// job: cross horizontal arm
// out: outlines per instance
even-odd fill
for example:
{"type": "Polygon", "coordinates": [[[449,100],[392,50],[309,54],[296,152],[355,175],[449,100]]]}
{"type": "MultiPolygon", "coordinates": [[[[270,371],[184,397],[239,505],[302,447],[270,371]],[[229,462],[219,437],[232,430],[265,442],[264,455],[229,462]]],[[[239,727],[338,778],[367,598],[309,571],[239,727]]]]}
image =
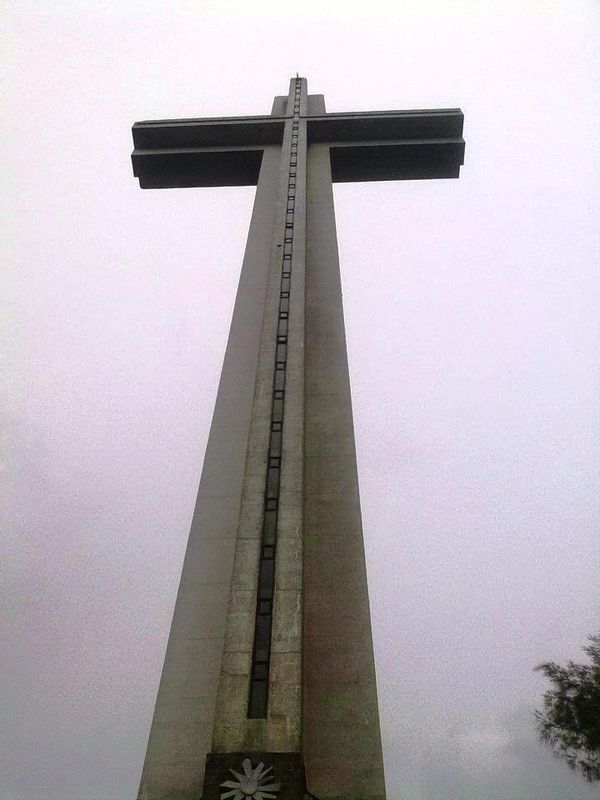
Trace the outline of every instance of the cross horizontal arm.
{"type": "Polygon", "coordinates": [[[459,177],[460,166],[464,160],[464,141],[451,139],[444,140],[423,140],[388,142],[369,142],[361,144],[330,144],[330,153],[332,177],[332,182],[349,182],[395,180],[408,180],[459,177]]]}
{"type": "Polygon", "coordinates": [[[135,148],[141,150],[150,149],[222,146],[241,146],[279,144],[282,142],[285,119],[269,116],[254,117],[215,118],[147,121],[134,123],[132,131],[135,148]]]}
{"type": "MultiPolygon", "coordinates": [[[[338,182],[458,177],[464,159],[463,114],[460,109],[441,109],[428,111],[417,110],[329,114],[307,117],[307,144],[330,144],[332,180],[338,182]]],[[[163,120],[138,122],[133,125],[134,151],[132,155],[134,175],[138,177],[142,188],[157,188],[230,185],[255,185],[258,179],[263,147],[282,144],[286,117],[280,116],[163,120]]]]}
{"type": "Polygon", "coordinates": [[[307,122],[309,143],[328,143],[330,147],[332,178],[335,182],[421,179],[458,177],[460,166],[464,161],[463,116],[461,109],[442,109],[429,111],[397,111],[332,114],[309,118],[307,122]]]}
{"type": "Polygon", "coordinates": [[[135,149],[132,155],[134,175],[139,178],[141,188],[158,188],[235,185],[257,185],[263,147],[282,143],[285,120],[268,116],[250,117],[167,120],[136,122],[133,126],[133,137],[135,149]]]}
{"type": "Polygon", "coordinates": [[[365,141],[460,138],[462,135],[464,116],[460,109],[443,109],[431,111],[396,111],[331,114],[307,118],[308,142],[357,142],[365,141]]]}
{"type": "Polygon", "coordinates": [[[228,148],[202,147],[151,149],[133,150],[132,159],[134,176],[139,177],[140,188],[172,188],[257,185],[263,151],[262,146],[246,147],[233,146],[228,148]]]}

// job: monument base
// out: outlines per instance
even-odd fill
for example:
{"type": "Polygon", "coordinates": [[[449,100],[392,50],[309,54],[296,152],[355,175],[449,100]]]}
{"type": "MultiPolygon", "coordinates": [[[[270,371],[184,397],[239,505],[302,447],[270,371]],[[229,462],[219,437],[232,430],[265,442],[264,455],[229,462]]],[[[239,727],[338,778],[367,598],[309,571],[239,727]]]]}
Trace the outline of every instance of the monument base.
{"type": "Polygon", "coordinates": [[[231,800],[261,798],[276,798],[276,800],[303,800],[306,796],[305,771],[302,756],[298,753],[276,753],[247,751],[235,753],[211,753],[207,754],[203,791],[201,800],[231,800]]]}

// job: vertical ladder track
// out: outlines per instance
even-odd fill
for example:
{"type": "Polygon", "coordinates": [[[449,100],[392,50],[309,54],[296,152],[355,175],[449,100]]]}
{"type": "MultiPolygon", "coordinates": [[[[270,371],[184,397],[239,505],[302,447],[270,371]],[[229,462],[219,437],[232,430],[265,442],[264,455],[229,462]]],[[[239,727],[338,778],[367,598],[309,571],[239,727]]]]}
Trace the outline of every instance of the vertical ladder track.
{"type": "Polygon", "coordinates": [[[297,172],[301,89],[301,78],[295,78],[291,141],[288,171],[286,207],[282,259],[271,410],[271,417],[260,553],[254,639],[248,707],[248,718],[267,718],[275,571],[284,416],[291,281],[297,172]]]}

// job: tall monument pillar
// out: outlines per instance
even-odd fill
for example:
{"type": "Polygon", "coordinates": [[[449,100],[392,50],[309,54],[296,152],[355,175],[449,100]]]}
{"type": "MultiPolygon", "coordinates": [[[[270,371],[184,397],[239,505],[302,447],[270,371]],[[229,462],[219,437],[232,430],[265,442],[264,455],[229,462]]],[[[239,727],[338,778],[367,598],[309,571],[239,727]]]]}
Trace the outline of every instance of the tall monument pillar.
{"type": "Polygon", "coordinates": [[[257,184],[256,196],[228,342],[140,786],[140,800],[302,800],[306,791],[321,800],[385,800],[385,790],[379,721],[332,190],[332,180],[367,180],[457,176],[464,150],[460,110],[327,115],[322,95],[307,95],[306,79],[292,78],[287,97],[276,97],[270,117],[145,122],[134,124],[134,170],[143,188],[257,184]]]}

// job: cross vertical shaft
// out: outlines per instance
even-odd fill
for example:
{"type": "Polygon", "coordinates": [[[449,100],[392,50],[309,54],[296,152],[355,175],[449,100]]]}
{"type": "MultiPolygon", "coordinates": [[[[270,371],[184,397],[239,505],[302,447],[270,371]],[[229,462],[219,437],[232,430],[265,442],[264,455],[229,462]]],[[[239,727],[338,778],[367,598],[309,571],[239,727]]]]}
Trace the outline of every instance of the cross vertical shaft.
{"type": "Polygon", "coordinates": [[[253,787],[272,785],[277,800],[301,800],[305,787],[322,800],[385,800],[377,698],[333,200],[332,181],[456,177],[463,159],[462,114],[459,110],[326,114],[323,96],[307,94],[306,79],[291,79],[288,97],[276,97],[270,117],[144,122],[134,124],[134,170],[144,188],[257,184],[257,189],[235,306],[140,786],[140,800],[231,800],[256,796],[253,787]],[[258,762],[274,767],[276,782],[264,776],[258,762]]]}

